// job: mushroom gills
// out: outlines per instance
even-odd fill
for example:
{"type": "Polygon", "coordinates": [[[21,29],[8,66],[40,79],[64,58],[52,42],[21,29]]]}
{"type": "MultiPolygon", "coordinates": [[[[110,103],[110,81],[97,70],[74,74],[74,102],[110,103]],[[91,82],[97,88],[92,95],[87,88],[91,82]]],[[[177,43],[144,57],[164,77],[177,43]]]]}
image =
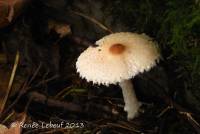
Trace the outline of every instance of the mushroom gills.
{"type": "Polygon", "coordinates": [[[127,112],[127,116],[128,120],[132,119],[137,116],[140,105],[141,107],[141,102],[139,102],[136,96],[135,92],[133,88],[133,84],[132,84],[131,80],[125,80],[121,82],[120,81],[119,85],[122,89],[123,96],[125,104],[124,108],[124,112],[125,111],[127,112]]]}

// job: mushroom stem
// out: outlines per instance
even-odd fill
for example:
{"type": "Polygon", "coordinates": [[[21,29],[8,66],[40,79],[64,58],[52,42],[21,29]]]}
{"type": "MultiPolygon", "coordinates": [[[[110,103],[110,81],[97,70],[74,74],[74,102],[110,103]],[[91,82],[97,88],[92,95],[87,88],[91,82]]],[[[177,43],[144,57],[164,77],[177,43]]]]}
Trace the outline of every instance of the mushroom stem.
{"type": "Polygon", "coordinates": [[[124,99],[125,104],[124,108],[124,112],[125,111],[127,112],[127,116],[128,120],[133,119],[136,115],[137,117],[138,110],[141,105],[141,104],[138,100],[135,93],[132,82],[130,81],[132,80],[125,80],[119,83],[119,84],[122,89],[122,91],[124,99]]]}

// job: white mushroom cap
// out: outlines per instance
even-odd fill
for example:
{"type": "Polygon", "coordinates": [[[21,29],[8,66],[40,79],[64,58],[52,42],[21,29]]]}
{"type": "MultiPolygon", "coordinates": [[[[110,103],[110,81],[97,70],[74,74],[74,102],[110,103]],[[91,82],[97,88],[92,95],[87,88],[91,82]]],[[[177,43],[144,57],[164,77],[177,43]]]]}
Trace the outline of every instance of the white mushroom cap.
{"type": "Polygon", "coordinates": [[[141,72],[147,71],[154,66],[160,57],[159,51],[157,45],[157,43],[153,41],[150,37],[144,34],[139,34],[127,32],[122,32],[118,33],[114,33],[104,37],[95,43],[99,46],[95,47],[90,47],[85,50],[78,58],[76,64],[77,72],[79,72],[80,76],[84,78],[88,81],[92,81],[93,83],[109,85],[107,84],[114,84],[123,80],[129,79],[141,72]]]}

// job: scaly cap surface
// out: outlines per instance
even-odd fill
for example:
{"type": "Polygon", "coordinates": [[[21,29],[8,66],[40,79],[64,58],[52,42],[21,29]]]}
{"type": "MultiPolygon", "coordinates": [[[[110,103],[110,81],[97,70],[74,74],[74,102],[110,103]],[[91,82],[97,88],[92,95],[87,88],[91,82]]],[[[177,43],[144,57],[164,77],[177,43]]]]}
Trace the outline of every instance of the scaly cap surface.
{"type": "Polygon", "coordinates": [[[157,43],[153,41],[150,37],[144,34],[139,34],[127,32],[119,32],[121,33],[116,33],[108,35],[96,42],[97,47],[90,47],[85,50],[78,58],[76,65],[77,71],[83,79],[84,77],[87,81],[91,81],[94,83],[107,85],[110,84],[114,84],[123,80],[129,79],[141,72],[147,71],[154,66],[160,57],[159,51],[157,45],[157,43]]]}

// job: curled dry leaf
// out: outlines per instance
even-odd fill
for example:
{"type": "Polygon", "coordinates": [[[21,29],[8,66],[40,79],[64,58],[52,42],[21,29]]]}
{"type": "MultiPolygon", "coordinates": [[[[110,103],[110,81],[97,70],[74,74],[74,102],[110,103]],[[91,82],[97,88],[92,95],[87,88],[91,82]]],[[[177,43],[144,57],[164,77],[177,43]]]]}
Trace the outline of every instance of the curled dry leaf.
{"type": "Polygon", "coordinates": [[[48,27],[51,32],[51,30],[55,31],[58,35],[59,33],[59,37],[61,38],[71,33],[71,29],[69,25],[65,23],[62,23],[54,21],[49,21],[48,23],[48,27]]]}
{"type": "Polygon", "coordinates": [[[23,7],[24,3],[25,5],[25,0],[0,0],[0,28],[4,27],[11,23],[13,19],[17,17],[21,11],[23,7]]]}
{"type": "Polygon", "coordinates": [[[21,131],[20,126],[20,122],[17,121],[17,122],[12,123],[10,126],[10,128],[8,128],[5,126],[1,124],[0,127],[0,134],[20,134],[21,131]]]}
{"type": "Polygon", "coordinates": [[[21,132],[21,124],[23,124],[24,123],[26,118],[26,114],[24,113],[20,113],[18,118],[15,122],[11,123],[10,127],[8,129],[5,125],[1,124],[0,125],[0,134],[20,134],[21,132]]]}

